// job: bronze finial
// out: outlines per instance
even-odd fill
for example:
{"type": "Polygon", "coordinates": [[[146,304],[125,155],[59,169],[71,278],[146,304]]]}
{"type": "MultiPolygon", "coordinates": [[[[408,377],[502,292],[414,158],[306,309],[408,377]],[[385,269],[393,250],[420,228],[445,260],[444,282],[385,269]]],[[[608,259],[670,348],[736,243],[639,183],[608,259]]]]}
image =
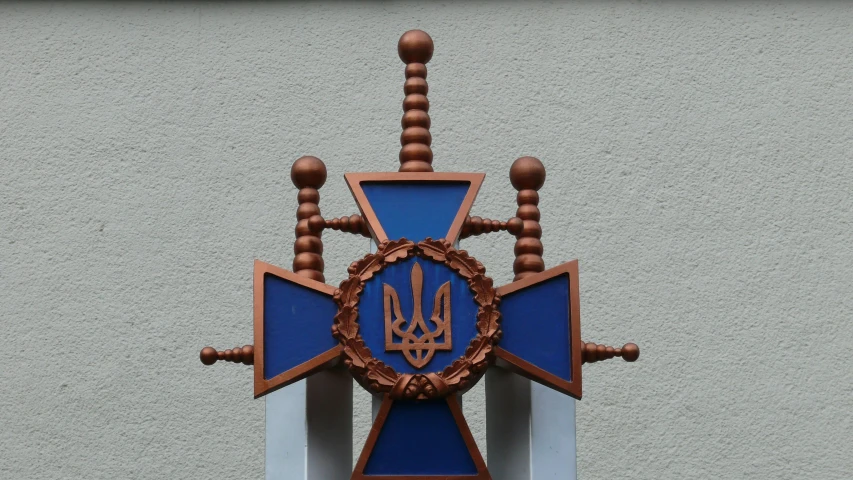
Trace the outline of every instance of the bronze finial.
{"type": "Polygon", "coordinates": [[[523,230],[523,220],[517,217],[513,217],[506,221],[493,220],[476,216],[469,216],[465,220],[460,238],[464,239],[473,236],[501,231],[506,231],[513,235],[517,235],[523,230]]]}
{"type": "Polygon", "coordinates": [[[236,363],[242,363],[246,365],[254,365],[254,348],[251,344],[241,347],[237,347],[223,351],[218,351],[211,347],[206,347],[201,350],[200,355],[201,362],[205,365],[211,365],[220,360],[236,363]]]}
{"type": "Polygon", "coordinates": [[[540,214],[538,207],[539,198],[538,191],[543,185],[546,177],[545,168],[541,161],[533,157],[521,157],[514,161],[510,170],[510,180],[514,188],[518,191],[517,198],[518,207],[516,216],[523,220],[523,226],[520,232],[516,234],[517,239],[514,250],[515,258],[513,269],[516,281],[544,270],[545,266],[542,256],[544,249],[540,240],[542,232],[539,222],[540,214]]]}
{"type": "Polygon", "coordinates": [[[410,30],[402,35],[398,43],[398,53],[402,61],[406,63],[404,91],[406,96],[403,102],[404,114],[402,118],[401,150],[399,157],[401,163],[399,171],[404,172],[433,172],[432,164],[433,154],[431,149],[430,118],[428,114],[429,102],[426,96],[428,91],[426,63],[432,58],[434,47],[433,41],[427,33],[420,30],[410,30]]]}
{"type": "Polygon", "coordinates": [[[625,344],[622,348],[616,348],[608,346],[596,344],[591,342],[582,342],[582,355],[583,363],[592,363],[617,357],[622,357],[626,362],[635,362],[639,357],[640,352],[639,348],[636,344],[632,343],[625,344]]]}
{"type": "Polygon", "coordinates": [[[326,182],[327,172],[325,165],[320,159],[310,156],[305,156],[298,159],[293,165],[291,171],[291,179],[296,187],[300,189],[297,197],[299,204],[297,211],[296,240],[294,244],[294,252],[293,269],[296,274],[319,281],[324,282],[323,244],[321,238],[321,233],[313,230],[309,222],[312,216],[320,216],[319,201],[319,188],[326,182]]]}
{"type": "MultiPolygon", "coordinates": [[[[421,29],[403,33],[398,42],[398,56],[406,64],[399,173],[349,173],[344,176],[362,214],[326,219],[321,215],[319,190],[328,178],[325,164],[314,156],[303,156],[293,163],[290,178],[299,191],[292,272],[256,259],[254,267],[254,344],[221,351],[208,346],[200,350],[200,361],[207,366],[220,361],[253,365],[255,399],[327,369],[344,366],[364,389],[384,397],[369,438],[350,478],[357,480],[372,478],[460,478],[484,480],[492,479],[466,423],[457,397],[472,387],[492,366],[509,369],[558,392],[581,399],[583,364],[621,357],[631,363],[639,358],[640,348],[631,342],[619,348],[582,342],[577,259],[545,270],[538,194],[547,176],[541,160],[524,156],[514,161],[508,175],[517,195],[517,215],[502,221],[469,215],[485,174],[433,172],[426,64],[433,58],[434,41],[421,29]],[[429,475],[406,474],[415,462],[432,460],[400,456],[382,472],[364,473],[395,401],[416,414],[433,415],[426,401],[446,401],[456,426],[436,437],[461,434],[477,472],[459,470],[455,463],[437,463],[429,475]],[[515,237],[514,282],[496,288],[481,262],[456,246],[458,239],[505,230],[515,237]],[[337,286],[325,284],[322,234],[327,229],[373,238],[376,249],[348,266],[348,277],[337,286]],[[362,335],[362,322],[372,322],[375,335],[362,335]],[[369,184],[378,184],[390,194],[372,195],[369,184]],[[468,288],[455,289],[451,282],[460,277],[468,288]],[[452,185],[453,195],[434,184],[452,185]],[[526,343],[512,343],[521,331],[526,343]],[[531,312],[545,320],[531,323],[531,312]],[[294,288],[272,288],[285,283],[294,288]],[[298,341],[299,351],[288,348],[298,341]],[[553,353],[540,356],[542,348],[553,353]]],[[[346,413],[350,400],[335,402],[311,395],[326,410],[346,413]]],[[[405,442],[422,427],[415,422],[404,433],[387,433],[390,442],[405,442]]],[[[345,433],[350,430],[347,418],[326,422],[345,433]]],[[[346,468],[351,459],[338,455],[346,468]]],[[[315,435],[313,429],[298,434],[315,435]]],[[[305,444],[303,435],[294,442],[305,444]]]]}

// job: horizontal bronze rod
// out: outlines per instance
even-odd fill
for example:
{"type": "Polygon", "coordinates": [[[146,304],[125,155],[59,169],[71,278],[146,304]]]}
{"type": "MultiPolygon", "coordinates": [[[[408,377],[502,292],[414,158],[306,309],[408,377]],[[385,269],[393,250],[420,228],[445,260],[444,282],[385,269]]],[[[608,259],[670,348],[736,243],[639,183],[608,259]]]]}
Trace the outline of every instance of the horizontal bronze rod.
{"type": "Polygon", "coordinates": [[[371,235],[366,222],[360,215],[355,214],[348,216],[344,216],[327,220],[319,215],[315,215],[309,218],[308,225],[312,232],[318,234],[325,229],[337,230],[348,233],[359,234],[370,239],[371,235]]]}
{"type": "Polygon", "coordinates": [[[254,349],[252,345],[246,345],[246,346],[220,351],[208,346],[203,348],[200,353],[201,362],[205,365],[212,365],[220,360],[236,363],[242,363],[246,365],[254,365],[254,349]]]}
{"type": "Polygon", "coordinates": [[[582,342],[582,363],[591,363],[611,359],[615,357],[621,357],[628,362],[633,362],[638,359],[640,352],[639,347],[633,343],[626,343],[623,347],[618,348],[587,342],[582,342]]]}
{"type": "Polygon", "coordinates": [[[488,219],[475,216],[468,216],[465,220],[460,238],[467,238],[473,236],[500,231],[507,231],[513,235],[519,234],[522,230],[524,225],[522,219],[515,217],[511,218],[507,221],[501,221],[488,219]]]}

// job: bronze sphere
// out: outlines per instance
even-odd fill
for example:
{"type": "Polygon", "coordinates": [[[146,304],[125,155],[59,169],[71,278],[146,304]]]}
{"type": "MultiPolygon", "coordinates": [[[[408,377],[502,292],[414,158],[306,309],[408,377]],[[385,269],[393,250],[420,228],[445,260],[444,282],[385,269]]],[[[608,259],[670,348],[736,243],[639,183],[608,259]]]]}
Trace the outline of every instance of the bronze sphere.
{"type": "Polygon", "coordinates": [[[541,161],[533,157],[521,157],[514,161],[510,170],[510,180],[514,188],[519,191],[524,190],[538,190],[543,186],[546,176],[545,168],[541,161]]]}
{"type": "Polygon", "coordinates": [[[434,49],[434,44],[432,39],[426,32],[419,30],[411,30],[404,33],[400,38],[398,44],[398,54],[402,61],[407,64],[414,63],[426,64],[432,57],[434,49]]]}
{"type": "Polygon", "coordinates": [[[327,177],[327,172],[325,164],[318,158],[311,156],[303,156],[295,161],[291,170],[291,179],[297,188],[311,188],[318,189],[324,185],[327,177]]]}

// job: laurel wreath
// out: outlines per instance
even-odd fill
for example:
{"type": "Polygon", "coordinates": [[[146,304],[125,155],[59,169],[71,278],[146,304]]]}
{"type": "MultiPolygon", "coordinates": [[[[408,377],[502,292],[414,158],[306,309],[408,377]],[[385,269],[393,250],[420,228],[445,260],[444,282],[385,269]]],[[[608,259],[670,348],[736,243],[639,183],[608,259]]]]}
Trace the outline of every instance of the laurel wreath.
{"type": "Polygon", "coordinates": [[[465,251],[456,249],[444,239],[436,240],[428,238],[418,243],[403,239],[382,242],[375,253],[370,254],[352,263],[348,269],[349,277],[341,283],[334,295],[338,308],[331,334],[343,345],[343,359],[349,370],[359,383],[374,393],[387,394],[395,399],[421,400],[444,397],[469,388],[480,378],[492,360],[494,347],[501,338],[499,305],[500,299],[493,285],[492,279],[486,276],[484,266],[465,251]],[[415,256],[444,264],[465,278],[478,306],[476,327],[478,332],[461,357],[455,360],[441,372],[408,374],[397,373],[391,366],[374,357],[359,333],[358,314],[358,303],[366,282],[387,266],[415,256]]]}

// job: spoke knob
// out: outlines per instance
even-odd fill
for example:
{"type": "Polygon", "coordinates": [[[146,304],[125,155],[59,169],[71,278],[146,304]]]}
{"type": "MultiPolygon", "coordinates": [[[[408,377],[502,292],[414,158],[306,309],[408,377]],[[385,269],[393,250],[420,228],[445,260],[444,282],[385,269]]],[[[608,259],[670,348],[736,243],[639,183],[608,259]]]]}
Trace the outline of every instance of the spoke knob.
{"type": "Polygon", "coordinates": [[[205,365],[212,365],[220,360],[236,363],[242,363],[246,365],[254,365],[254,349],[252,345],[246,345],[246,346],[220,351],[208,346],[203,348],[200,353],[200,360],[205,365]]]}

